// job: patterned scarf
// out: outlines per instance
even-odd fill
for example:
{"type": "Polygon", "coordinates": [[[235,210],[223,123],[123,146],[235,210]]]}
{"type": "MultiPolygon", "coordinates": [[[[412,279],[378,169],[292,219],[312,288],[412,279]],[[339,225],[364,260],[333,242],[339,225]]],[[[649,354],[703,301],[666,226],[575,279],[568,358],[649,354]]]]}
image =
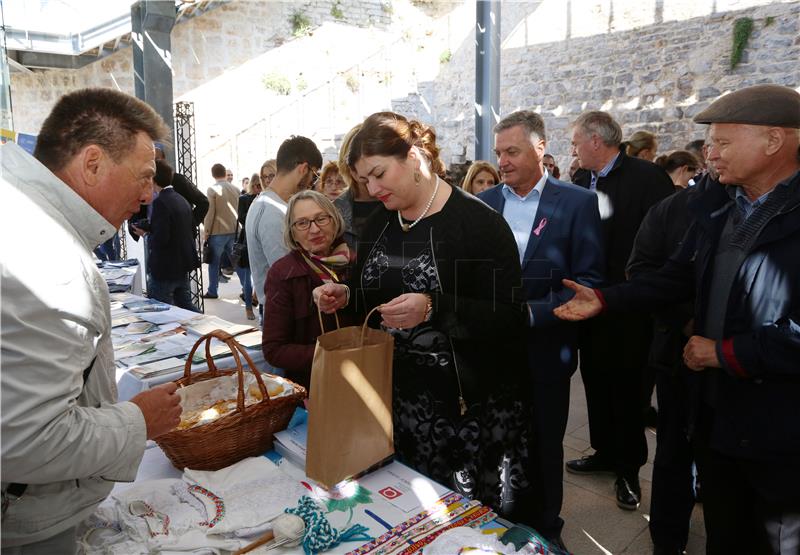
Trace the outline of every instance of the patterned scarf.
{"type": "Polygon", "coordinates": [[[312,254],[304,250],[300,251],[304,259],[309,266],[320,278],[323,283],[339,283],[341,280],[337,273],[337,267],[339,272],[350,264],[353,260],[351,251],[343,239],[333,250],[329,256],[320,256],[312,254]]]}

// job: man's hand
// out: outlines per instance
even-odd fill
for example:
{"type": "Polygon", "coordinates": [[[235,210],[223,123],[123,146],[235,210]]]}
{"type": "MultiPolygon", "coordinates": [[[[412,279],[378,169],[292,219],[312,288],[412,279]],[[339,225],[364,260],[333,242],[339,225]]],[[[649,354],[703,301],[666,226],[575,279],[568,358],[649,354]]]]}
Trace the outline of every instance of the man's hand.
{"type": "Polygon", "coordinates": [[[410,329],[415,327],[424,321],[426,314],[428,299],[425,294],[417,293],[403,294],[380,306],[379,311],[383,318],[382,324],[389,327],[399,329],[410,329]]]}
{"type": "Polygon", "coordinates": [[[594,290],[567,279],[563,279],[562,284],[576,292],[575,296],[568,302],[554,309],[554,314],[559,318],[563,320],[576,321],[585,320],[595,316],[601,312],[603,307],[601,302],[594,290]]]}
{"type": "Polygon", "coordinates": [[[716,353],[716,341],[696,335],[690,337],[684,349],[684,362],[689,369],[696,371],[700,371],[706,368],[720,368],[721,366],[716,353]]]}
{"type": "Polygon", "coordinates": [[[347,303],[347,289],[343,284],[328,283],[317,287],[312,292],[312,298],[322,312],[328,314],[334,313],[339,309],[344,307],[347,303]]]}
{"type": "Polygon", "coordinates": [[[182,411],[180,404],[180,397],[176,392],[177,388],[176,384],[170,382],[140,393],[130,400],[139,407],[145,419],[147,431],[147,439],[152,439],[171,431],[179,424],[182,411]]]}

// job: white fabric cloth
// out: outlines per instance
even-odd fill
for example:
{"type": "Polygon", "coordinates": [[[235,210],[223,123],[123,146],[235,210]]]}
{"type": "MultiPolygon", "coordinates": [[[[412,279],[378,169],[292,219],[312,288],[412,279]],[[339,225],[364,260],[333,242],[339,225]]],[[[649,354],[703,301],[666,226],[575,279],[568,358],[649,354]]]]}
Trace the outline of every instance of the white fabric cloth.
{"type": "Polygon", "coordinates": [[[82,547],[89,554],[137,554],[175,552],[205,552],[218,553],[223,550],[238,550],[271,527],[271,520],[286,508],[296,506],[299,498],[308,492],[295,478],[291,478],[266,458],[254,456],[219,471],[199,471],[187,469],[181,479],[167,479],[146,481],[115,494],[101,505],[88,521],[78,529],[82,547]]]}
{"type": "Polygon", "coordinates": [[[469,550],[475,550],[479,553],[509,555],[526,553],[533,553],[533,551],[525,549],[518,552],[512,544],[504,545],[495,534],[484,534],[480,531],[470,527],[464,526],[454,528],[444,532],[422,550],[423,555],[451,555],[469,550]]]}
{"type": "Polygon", "coordinates": [[[115,229],[96,211],[50,171],[12,142],[0,147],[2,202],[0,206],[0,264],[2,352],[2,490],[10,483],[29,484],[22,498],[11,502],[2,522],[2,546],[22,545],[52,537],[88,517],[111,490],[114,481],[133,481],[145,448],[146,426],[140,409],[132,403],[117,403],[113,350],[110,337],[109,291],[93,260],[91,250],[114,234],[115,229]],[[84,369],[92,367],[84,385],[84,369]]]}
{"type": "Polygon", "coordinates": [[[283,241],[285,215],[289,205],[279,195],[272,190],[268,189],[260,194],[253,202],[248,212],[245,226],[247,239],[248,253],[254,286],[260,303],[264,304],[266,299],[264,290],[267,274],[271,265],[290,251],[283,241]]]}
{"type": "MultiPolygon", "coordinates": [[[[184,480],[191,485],[198,485],[221,498],[225,514],[208,529],[208,534],[223,534],[244,530],[246,535],[250,535],[257,529],[265,526],[267,522],[283,512],[285,508],[296,506],[299,498],[308,492],[297,480],[288,476],[269,460],[263,457],[250,457],[219,471],[201,471],[185,469],[184,480]]],[[[197,495],[204,503],[211,519],[217,510],[213,498],[206,495],[197,495]]]]}

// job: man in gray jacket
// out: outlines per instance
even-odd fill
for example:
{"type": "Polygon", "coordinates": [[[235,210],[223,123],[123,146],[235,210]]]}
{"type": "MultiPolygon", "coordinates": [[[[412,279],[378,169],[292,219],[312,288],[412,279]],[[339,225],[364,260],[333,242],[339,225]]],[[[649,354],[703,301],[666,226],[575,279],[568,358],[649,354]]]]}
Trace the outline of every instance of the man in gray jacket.
{"type": "Polygon", "coordinates": [[[84,89],[61,97],[43,124],[33,158],[11,142],[1,147],[3,203],[0,207],[0,232],[5,239],[0,254],[2,374],[2,554],[67,554],[76,552],[75,528],[108,494],[116,481],[134,481],[148,439],[168,432],[179,423],[181,408],[173,383],[141,393],[129,402],[117,403],[108,288],[93,260],[91,250],[116,232],[122,223],[151,199],[154,171],[154,141],[168,135],[168,129],[150,106],[126,94],[109,89],[84,89]],[[47,244],[47,255],[38,256],[31,246],[47,244]]]}
{"type": "Polygon", "coordinates": [[[246,231],[249,259],[256,292],[261,308],[266,301],[265,284],[267,274],[271,265],[290,251],[283,241],[285,215],[290,197],[299,191],[310,188],[314,183],[322,163],[322,155],[311,139],[300,136],[293,136],[284,141],[279,148],[276,161],[277,173],[270,185],[253,202],[246,218],[246,231]]]}

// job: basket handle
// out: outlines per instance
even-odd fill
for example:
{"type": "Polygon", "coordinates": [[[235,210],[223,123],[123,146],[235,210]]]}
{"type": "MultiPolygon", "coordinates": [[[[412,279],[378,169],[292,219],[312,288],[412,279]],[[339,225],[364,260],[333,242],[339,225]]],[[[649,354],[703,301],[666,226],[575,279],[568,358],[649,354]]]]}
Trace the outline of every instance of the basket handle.
{"type": "Polygon", "coordinates": [[[368,327],[368,323],[369,319],[375,311],[379,309],[380,305],[378,305],[371,310],[367,315],[362,325],[359,348],[363,347],[365,338],[366,330],[368,327]]]}
{"type": "MultiPolygon", "coordinates": [[[[321,330],[322,333],[326,333],[321,310],[317,304],[319,321],[321,330]]],[[[334,311],[334,314],[336,322],[336,330],[340,329],[340,323],[338,317],[338,313],[334,311]]]]}
{"type": "Polygon", "coordinates": [[[211,340],[215,338],[225,343],[230,349],[236,364],[238,386],[237,399],[237,412],[243,412],[245,407],[244,402],[245,397],[244,388],[243,366],[239,355],[241,353],[255,377],[262,396],[262,402],[271,402],[267,389],[260,374],[251,358],[242,345],[235,340],[234,336],[223,330],[217,329],[200,337],[191,349],[184,368],[184,378],[187,385],[191,385],[191,369],[193,356],[200,345],[205,342],[206,361],[212,376],[218,376],[219,372],[210,353],[211,340]]]}

